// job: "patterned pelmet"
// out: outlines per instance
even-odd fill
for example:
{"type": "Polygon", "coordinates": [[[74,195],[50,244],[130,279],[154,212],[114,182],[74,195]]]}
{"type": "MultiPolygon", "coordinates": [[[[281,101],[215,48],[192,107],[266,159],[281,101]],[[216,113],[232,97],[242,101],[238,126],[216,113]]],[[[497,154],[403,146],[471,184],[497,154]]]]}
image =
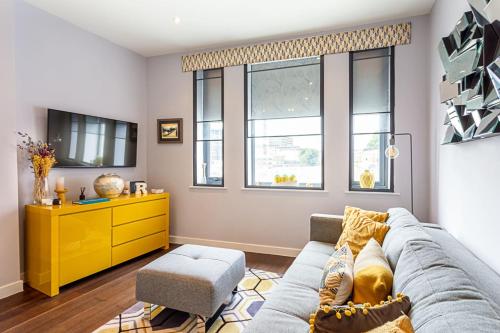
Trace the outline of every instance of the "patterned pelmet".
{"type": "Polygon", "coordinates": [[[182,70],[186,72],[204,69],[209,69],[263,62],[292,59],[339,53],[408,44],[411,42],[411,23],[403,23],[360,30],[330,34],[298,39],[266,43],[242,47],[233,48],[182,56],[182,70]]]}

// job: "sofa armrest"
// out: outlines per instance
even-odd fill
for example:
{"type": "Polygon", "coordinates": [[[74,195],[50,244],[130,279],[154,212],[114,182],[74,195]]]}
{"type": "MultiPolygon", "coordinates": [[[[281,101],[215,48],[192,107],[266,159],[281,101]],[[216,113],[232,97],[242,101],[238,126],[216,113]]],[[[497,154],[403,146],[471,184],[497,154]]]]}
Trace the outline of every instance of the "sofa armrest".
{"type": "Polygon", "coordinates": [[[343,216],[336,215],[318,214],[313,214],[310,218],[310,240],[336,244],[342,232],[342,226],[343,216]]]}

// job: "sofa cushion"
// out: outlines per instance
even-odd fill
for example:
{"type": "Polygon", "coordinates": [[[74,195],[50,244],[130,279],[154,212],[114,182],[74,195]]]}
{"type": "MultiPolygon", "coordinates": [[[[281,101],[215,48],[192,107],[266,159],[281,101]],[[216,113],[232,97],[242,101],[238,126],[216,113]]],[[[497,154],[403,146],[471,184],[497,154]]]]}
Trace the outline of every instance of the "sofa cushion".
{"type": "Polygon", "coordinates": [[[320,304],[341,305],[349,298],[352,292],[353,284],[353,267],[354,263],[353,256],[348,244],[345,244],[333,254],[326,264],[324,268],[319,291],[320,304]]]}
{"type": "Polygon", "coordinates": [[[309,323],[301,319],[278,310],[261,308],[253,319],[244,330],[244,333],[305,333],[309,332],[309,323]]]}
{"type": "Polygon", "coordinates": [[[345,206],[343,219],[342,226],[344,228],[351,213],[356,212],[354,211],[359,212],[364,215],[368,217],[374,221],[377,222],[385,223],[390,215],[386,212],[380,212],[363,210],[359,208],[355,207],[345,206]]]}
{"type": "Polygon", "coordinates": [[[468,276],[454,261],[449,258],[438,244],[429,240],[412,240],[405,245],[398,262],[394,276],[393,292],[402,292],[410,297],[412,304],[410,315],[416,332],[500,332],[500,319],[489,303],[473,284],[468,276]]]}
{"type": "Polygon", "coordinates": [[[380,243],[381,245],[390,227],[384,223],[376,222],[357,211],[353,211],[350,215],[336,246],[336,250],[347,243],[349,245],[354,257],[356,257],[361,250],[368,242],[372,237],[380,243]]]}
{"type": "Polygon", "coordinates": [[[410,299],[406,296],[402,296],[381,303],[374,306],[365,307],[364,305],[355,305],[351,304],[342,306],[322,306],[311,317],[311,322],[314,327],[314,333],[362,333],[383,325],[388,322],[395,320],[403,314],[408,314],[411,306],[410,299]]]}
{"type": "Polygon", "coordinates": [[[385,300],[392,290],[393,273],[378,242],[372,238],[359,254],[354,264],[354,275],[353,302],[359,304],[368,303],[377,304],[381,301],[385,300]]]}
{"type": "Polygon", "coordinates": [[[424,226],[425,231],[432,237],[434,241],[440,245],[448,256],[460,265],[477,289],[480,290],[490,303],[500,317],[500,276],[490,267],[479,259],[469,250],[459,242],[449,233],[438,225],[428,224],[424,226]]]}
{"type": "Polygon", "coordinates": [[[386,235],[382,248],[392,270],[395,270],[400,256],[404,246],[406,243],[412,240],[431,240],[431,238],[420,225],[419,221],[410,213],[405,209],[401,208],[389,209],[390,217],[386,223],[390,226],[390,229],[386,235]]]}
{"type": "Polygon", "coordinates": [[[323,243],[314,241],[312,241],[307,244],[294,261],[293,265],[288,269],[283,278],[285,280],[300,286],[314,290],[318,293],[324,266],[330,258],[331,254],[335,252],[334,244],[323,243]]]}

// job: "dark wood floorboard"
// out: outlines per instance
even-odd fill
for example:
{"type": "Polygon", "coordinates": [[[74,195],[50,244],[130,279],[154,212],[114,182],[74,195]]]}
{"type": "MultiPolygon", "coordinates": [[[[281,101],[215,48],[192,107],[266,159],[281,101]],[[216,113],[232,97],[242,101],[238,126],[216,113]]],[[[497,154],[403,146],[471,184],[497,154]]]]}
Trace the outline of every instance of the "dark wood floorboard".
{"type": "MultiPolygon", "coordinates": [[[[62,288],[59,295],[51,298],[25,285],[23,292],[4,299],[0,300],[0,332],[75,332],[91,332],[99,327],[135,303],[135,277],[137,270],[153,260],[168,252],[164,250],[159,250],[76,282],[62,288]]],[[[253,253],[246,253],[247,267],[284,274],[295,258],[253,253]]],[[[170,250],[178,246],[172,244],[170,250]]]]}

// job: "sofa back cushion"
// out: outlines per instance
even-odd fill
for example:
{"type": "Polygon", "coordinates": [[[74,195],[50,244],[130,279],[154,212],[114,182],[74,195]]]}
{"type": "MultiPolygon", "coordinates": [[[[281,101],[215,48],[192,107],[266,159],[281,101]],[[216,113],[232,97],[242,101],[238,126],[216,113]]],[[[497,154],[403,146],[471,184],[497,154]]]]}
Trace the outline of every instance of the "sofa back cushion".
{"type": "Polygon", "coordinates": [[[421,226],[419,221],[410,213],[405,208],[393,208],[389,210],[389,218],[386,223],[390,226],[390,228],[385,238],[382,248],[392,270],[394,271],[404,246],[408,242],[412,240],[431,240],[431,238],[421,226]]]}
{"type": "Polygon", "coordinates": [[[432,240],[412,240],[405,245],[398,262],[394,276],[393,293],[401,292],[409,296],[412,303],[410,314],[411,319],[416,332],[500,332],[500,319],[486,298],[473,284],[469,276],[453,260],[449,258],[440,246],[432,240]]]}

